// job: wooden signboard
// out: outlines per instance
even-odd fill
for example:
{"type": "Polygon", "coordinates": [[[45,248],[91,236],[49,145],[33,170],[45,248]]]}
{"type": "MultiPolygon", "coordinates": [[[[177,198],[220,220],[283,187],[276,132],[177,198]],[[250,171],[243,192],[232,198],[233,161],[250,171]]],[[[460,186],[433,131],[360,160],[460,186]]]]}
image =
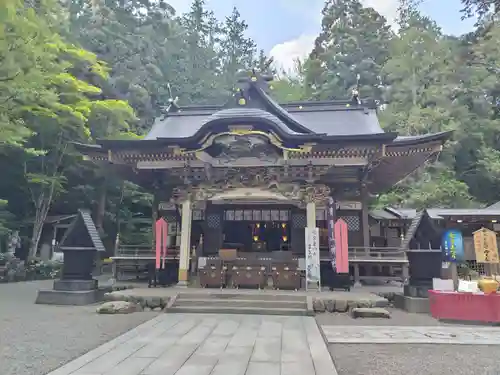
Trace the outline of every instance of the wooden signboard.
{"type": "Polygon", "coordinates": [[[496,234],[495,232],[486,228],[483,228],[473,233],[475,256],[476,254],[476,261],[479,263],[498,263],[499,259],[497,243],[496,234]]]}
{"type": "Polygon", "coordinates": [[[319,236],[319,232],[318,228],[305,227],[306,260],[305,258],[306,266],[306,290],[313,288],[321,291],[320,277],[319,236]]]}

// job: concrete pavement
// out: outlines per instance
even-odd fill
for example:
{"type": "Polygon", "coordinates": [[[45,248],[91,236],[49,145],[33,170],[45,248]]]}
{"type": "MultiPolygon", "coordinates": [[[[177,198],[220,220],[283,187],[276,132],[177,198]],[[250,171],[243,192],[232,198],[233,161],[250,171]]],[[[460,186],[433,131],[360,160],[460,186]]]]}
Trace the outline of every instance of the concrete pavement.
{"type": "Polygon", "coordinates": [[[500,345],[500,327],[492,327],[442,326],[348,326],[323,325],[321,327],[326,339],[329,344],[336,344],[340,343],[347,344],[434,344],[457,345],[500,345]]]}
{"type": "Polygon", "coordinates": [[[313,317],[300,317],[240,315],[163,314],[50,373],[47,375],[240,375],[305,375],[337,375],[336,370],[325,343],[313,317]]]}

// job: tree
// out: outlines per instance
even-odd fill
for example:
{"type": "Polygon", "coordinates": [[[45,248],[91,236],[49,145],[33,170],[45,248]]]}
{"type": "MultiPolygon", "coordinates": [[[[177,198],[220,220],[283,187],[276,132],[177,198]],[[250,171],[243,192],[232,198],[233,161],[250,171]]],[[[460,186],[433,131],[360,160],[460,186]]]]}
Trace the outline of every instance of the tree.
{"type": "Polygon", "coordinates": [[[462,0],[463,7],[462,11],[464,15],[463,18],[473,17],[475,14],[479,19],[483,19],[486,15],[491,14],[495,15],[500,13],[500,0],[462,0]]]}
{"type": "Polygon", "coordinates": [[[33,257],[37,250],[43,224],[54,198],[63,191],[66,180],[64,170],[72,158],[70,141],[88,141],[91,137],[91,130],[99,128],[97,123],[106,118],[111,124],[126,131],[135,119],[133,111],[126,102],[115,100],[98,100],[102,90],[92,83],[103,81],[107,78],[107,67],[99,61],[95,55],[66,42],[58,35],[56,30],[63,15],[56,2],[39,0],[35,7],[24,6],[19,0],[9,0],[1,5],[0,13],[8,15],[2,23],[1,55],[8,64],[5,69],[12,82],[6,89],[11,93],[6,100],[5,117],[12,123],[22,124],[29,136],[24,136],[22,147],[8,148],[6,157],[11,158],[11,164],[23,171],[26,184],[33,206],[34,221],[29,256],[33,257]]]}
{"type": "Polygon", "coordinates": [[[235,82],[235,78],[239,70],[247,70],[256,67],[256,47],[255,43],[252,39],[245,36],[245,33],[248,27],[247,23],[242,19],[240,14],[235,6],[230,16],[226,17],[225,21],[221,28],[221,36],[219,56],[221,63],[221,71],[225,79],[226,89],[232,89],[235,82]]]}
{"type": "Polygon", "coordinates": [[[452,207],[473,205],[474,201],[469,192],[469,187],[461,173],[463,163],[458,162],[464,142],[470,137],[470,128],[465,130],[470,121],[469,109],[458,98],[463,82],[459,71],[460,65],[457,60],[460,50],[459,40],[445,37],[433,21],[419,14],[413,2],[406,2],[405,6],[400,7],[398,20],[400,28],[398,36],[391,41],[390,56],[382,70],[383,79],[387,85],[384,95],[386,104],[379,118],[386,129],[405,135],[418,135],[453,130],[455,134],[441,155],[439,164],[422,168],[397,186],[388,194],[380,198],[380,202],[396,204],[404,202],[405,205],[420,207],[452,207]]]}
{"type": "Polygon", "coordinates": [[[315,46],[305,65],[306,86],[310,88],[307,96],[317,99],[337,99],[349,97],[353,89],[359,88],[362,96],[381,100],[383,85],[380,76],[380,72],[389,55],[389,44],[394,35],[384,18],[372,8],[364,8],[359,0],[328,0],[323,9],[322,31],[315,41],[315,46]]]}
{"type": "Polygon", "coordinates": [[[178,70],[182,72],[179,79],[175,81],[175,91],[179,92],[180,102],[188,104],[211,104],[223,102],[225,90],[219,58],[217,50],[220,42],[221,27],[213,12],[206,9],[205,0],[194,0],[189,11],[181,17],[180,22],[181,26],[184,30],[184,36],[179,42],[184,46],[180,46],[181,51],[178,70]]]}

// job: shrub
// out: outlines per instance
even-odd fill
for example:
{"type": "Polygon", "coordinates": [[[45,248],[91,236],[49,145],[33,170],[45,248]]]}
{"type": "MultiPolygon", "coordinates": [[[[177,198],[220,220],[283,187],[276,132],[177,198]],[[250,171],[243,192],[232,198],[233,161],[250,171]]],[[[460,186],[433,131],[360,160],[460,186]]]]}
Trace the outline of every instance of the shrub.
{"type": "Polygon", "coordinates": [[[53,279],[59,277],[62,267],[62,263],[55,261],[45,261],[38,259],[31,260],[27,262],[22,261],[10,254],[0,254],[0,266],[4,269],[0,271],[0,281],[7,282],[53,279]]]}

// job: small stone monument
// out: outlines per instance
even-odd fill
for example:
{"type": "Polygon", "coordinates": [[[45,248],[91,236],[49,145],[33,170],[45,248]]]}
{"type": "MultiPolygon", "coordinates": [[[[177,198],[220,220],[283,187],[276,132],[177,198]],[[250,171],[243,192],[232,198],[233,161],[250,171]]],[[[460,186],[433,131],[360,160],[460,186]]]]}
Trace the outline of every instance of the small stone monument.
{"type": "Polygon", "coordinates": [[[441,277],[442,257],[442,252],[440,248],[440,234],[425,210],[416,215],[409,228],[406,235],[403,239],[401,247],[406,253],[408,262],[409,278],[405,282],[403,294],[396,294],[394,300],[395,306],[413,313],[429,313],[430,309],[428,297],[428,290],[432,289],[433,285],[433,279],[441,277]]]}
{"type": "Polygon", "coordinates": [[[36,302],[38,304],[69,305],[85,305],[94,303],[101,299],[104,292],[98,289],[98,281],[92,278],[92,273],[94,266],[94,260],[97,253],[106,251],[91,216],[90,212],[85,210],[79,210],[78,214],[60,242],[58,249],[64,253],[63,268],[60,280],[55,280],[53,286],[53,290],[39,290],[36,302]]]}
{"type": "Polygon", "coordinates": [[[411,250],[407,251],[407,255],[409,264],[409,278],[407,282],[404,286],[403,295],[395,295],[395,305],[409,312],[416,313],[429,313],[429,308],[428,291],[433,288],[433,279],[440,278],[441,274],[442,258],[442,250],[421,249],[419,250],[411,250]]]}

